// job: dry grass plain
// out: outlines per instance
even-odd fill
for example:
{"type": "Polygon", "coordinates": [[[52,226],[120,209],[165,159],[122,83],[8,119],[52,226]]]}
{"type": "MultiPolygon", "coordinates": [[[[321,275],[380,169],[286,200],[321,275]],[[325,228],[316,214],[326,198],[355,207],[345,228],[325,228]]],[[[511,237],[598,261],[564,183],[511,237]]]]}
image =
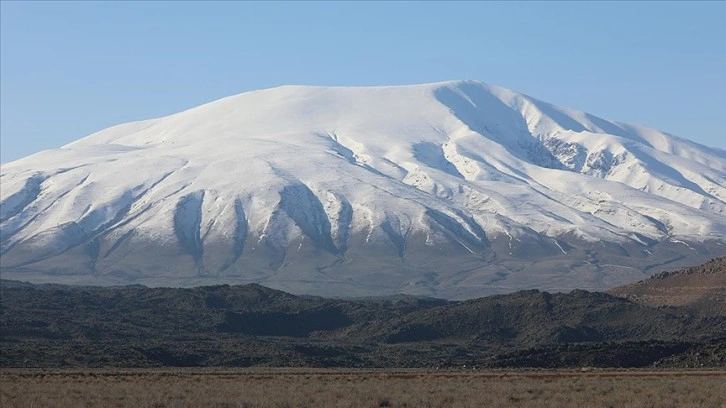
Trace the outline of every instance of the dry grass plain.
{"type": "Polygon", "coordinates": [[[0,374],[0,408],[28,407],[66,408],[97,407],[182,408],[352,407],[682,407],[689,408],[726,407],[726,371],[610,371],[604,370],[568,371],[340,370],[290,369],[202,370],[180,369],[120,370],[59,370],[1,369],[0,374]]]}

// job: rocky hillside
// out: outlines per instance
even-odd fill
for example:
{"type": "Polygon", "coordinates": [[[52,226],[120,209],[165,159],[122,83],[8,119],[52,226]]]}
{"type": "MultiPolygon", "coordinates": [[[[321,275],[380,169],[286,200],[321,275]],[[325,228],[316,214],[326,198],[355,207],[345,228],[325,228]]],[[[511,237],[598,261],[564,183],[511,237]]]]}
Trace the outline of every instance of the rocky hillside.
{"type": "Polygon", "coordinates": [[[608,293],[642,304],[650,306],[669,306],[682,307],[695,314],[707,316],[726,316],[726,257],[714,259],[702,265],[685,268],[672,272],[663,272],[636,283],[612,289],[608,293]]]}
{"type": "Polygon", "coordinates": [[[671,309],[653,308],[603,293],[581,291],[553,294],[532,290],[459,302],[405,296],[347,300],[296,296],[257,285],[200,287],[191,289],[153,288],[138,286],[108,288],[37,285],[3,281],[0,290],[0,367],[171,366],[294,366],[391,367],[476,366],[487,367],[571,367],[575,366],[638,367],[661,365],[682,366],[721,366],[726,364],[726,320],[723,316],[696,317],[671,309]]]}

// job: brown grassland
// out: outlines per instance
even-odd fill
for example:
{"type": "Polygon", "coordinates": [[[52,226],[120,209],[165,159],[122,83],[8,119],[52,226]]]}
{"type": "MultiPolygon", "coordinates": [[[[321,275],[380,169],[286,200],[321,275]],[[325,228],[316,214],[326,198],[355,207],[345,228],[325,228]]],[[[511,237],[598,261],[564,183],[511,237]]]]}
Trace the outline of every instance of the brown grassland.
{"type": "Polygon", "coordinates": [[[4,408],[25,407],[71,408],[84,407],[196,408],[277,407],[663,407],[726,407],[726,370],[692,371],[535,370],[531,371],[423,370],[275,369],[216,370],[204,369],[51,370],[29,369],[1,369],[0,374],[0,406],[4,408]]]}

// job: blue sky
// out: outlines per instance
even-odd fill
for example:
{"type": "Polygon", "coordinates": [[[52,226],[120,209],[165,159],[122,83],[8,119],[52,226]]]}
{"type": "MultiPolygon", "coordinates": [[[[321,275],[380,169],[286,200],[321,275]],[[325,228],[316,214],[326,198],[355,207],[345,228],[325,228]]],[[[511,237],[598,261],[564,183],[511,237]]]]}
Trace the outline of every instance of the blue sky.
{"type": "Polygon", "coordinates": [[[722,123],[726,116],[726,2],[497,3],[493,2],[310,3],[190,2],[39,2],[1,1],[0,6],[0,160],[4,163],[41,150],[54,148],[114,124],[166,115],[232,94],[286,84],[333,85],[387,85],[423,83],[454,79],[475,79],[516,90],[549,102],[583,110],[606,118],[651,126],[707,145],[726,148],[726,135],[722,123]]]}

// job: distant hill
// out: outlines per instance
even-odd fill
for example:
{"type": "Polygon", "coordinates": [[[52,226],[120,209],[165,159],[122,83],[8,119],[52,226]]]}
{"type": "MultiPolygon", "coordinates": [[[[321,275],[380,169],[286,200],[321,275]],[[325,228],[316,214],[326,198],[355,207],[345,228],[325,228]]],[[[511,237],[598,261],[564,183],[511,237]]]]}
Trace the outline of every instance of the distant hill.
{"type": "Polygon", "coordinates": [[[608,293],[642,304],[650,306],[669,306],[682,307],[696,314],[707,316],[726,316],[726,256],[712,260],[702,265],[685,268],[672,272],[665,272],[655,275],[650,278],[628,285],[612,289],[608,293]]]}
{"type": "Polygon", "coordinates": [[[653,308],[607,294],[580,290],[554,294],[531,290],[458,302],[408,296],[362,299],[330,299],[308,296],[300,297],[254,284],[239,286],[219,285],[187,289],[134,286],[110,288],[36,285],[0,280],[0,367],[56,367],[245,366],[379,367],[451,367],[463,365],[481,367],[639,367],[654,366],[697,367],[726,365],[726,319],[722,316],[693,316],[671,308],[653,308]]]}

